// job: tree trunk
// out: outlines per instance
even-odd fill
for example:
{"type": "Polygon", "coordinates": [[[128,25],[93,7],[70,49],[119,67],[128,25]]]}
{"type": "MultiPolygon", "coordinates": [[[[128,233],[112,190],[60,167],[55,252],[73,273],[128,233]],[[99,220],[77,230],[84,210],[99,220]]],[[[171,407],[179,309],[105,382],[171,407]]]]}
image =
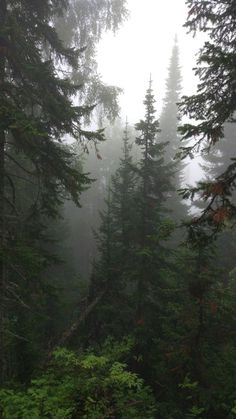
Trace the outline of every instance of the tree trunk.
{"type": "MultiPolygon", "coordinates": [[[[5,132],[3,128],[0,131],[0,384],[3,383],[6,377],[6,358],[4,338],[5,320],[6,315],[5,310],[5,299],[6,279],[4,259],[4,249],[6,237],[5,216],[5,204],[4,200],[5,186],[5,132]]],[[[6,0],[0,0],[0,27],[4,28],[5,24],[6,12],[6,0]]],[[[5,58],[3,54],[0,57],[0,86],[4,83],[5,77],[5,58]]],[[[1,124],[4,121],[0,121],[1,124]]]]}
{"type": "Polygon", "coordinates": [[[66,343],[70,341],[70,340],[78,330],[83,322],[87,319],[89,315],[101,300],[105,294],[107,290],[108,289],[104,289],[100,294],[98,294],[96,298],[95,297],[82,312],[76,321],[67,329],[64,332],[60,338],[50,351],[47,356],[47,358],[46,362],[50,360],[52,356],[52,354],[56,349],[57,347],[61,347],[65,345],[66,343]]]}

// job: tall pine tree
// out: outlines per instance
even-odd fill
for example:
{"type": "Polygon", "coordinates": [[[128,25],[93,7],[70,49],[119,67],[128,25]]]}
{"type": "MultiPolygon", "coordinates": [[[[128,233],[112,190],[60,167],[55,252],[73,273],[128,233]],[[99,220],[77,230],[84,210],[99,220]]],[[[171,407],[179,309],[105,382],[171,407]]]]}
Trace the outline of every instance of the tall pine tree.
{"type": "MultiPolygon", "coordinates": [[[[9,291],[11,274],[21,276],[21,268],[13,266],[12,262],[17,251],[17,226],[28,228],[30,218],[37,214],[55,217],[61,204],[66,196],[70,196],[79,206],[79,194],[90,181],[80,168],[76,168],[73,151],[63,144],[63,138],[68,135],[82,142],[103,140],[102,131],[88,132],[81,128],[81,118],[90,112],[90,108],[76,105],[72,100],[72,96],[76,96],[80,88],[64,76],[65,66],[69,72],[77,67],[79,51],[72,48],[65,48],[60,40],[52,23],[54,16],[62,12],[68,3],[62,0],[38,2],[2,0],[0,4],[1,27],[0,32],[0,52],[1,56],[0,69],[0,190],[0,286],[1,290],[0,313],[0,356],[2,360],[0,378],[3,381],[7,375],[7,368],[5,342],[7,341],[8,325],[9,291]],[[22,174],[35,184],[35,199],[29,207],[27,217],[19,211],[19,203],[15,201],[18,195],[16,178],[22,174]],[[21,174],[15,172],[13,168],[21,168],[21,174]]],[[[28,249],[18,262],[20,266],[28,255],[28,249]]]]}
{"type": "Polygon", "coordinates": [[[180,100],[181,88],[182,88],[181,83],[181,72],[179,60],[179,48],[177,38],[176,36],[173,47],[168,70],[168,76],[166,80],[166,91],[163,103],[163,107],[162,112],[160,118],[160,124],[161,134],[162,140],[168,142],[166,149],[166,154],[168,158],[173,159],[180,145],[180,139],[177,131],[179,124],[179,114],[177,105],[180,100]]]}
{"type": "Polygon", "coordinates": [[[183,146],[180,141],[180,136],[178,133],[178,127],[180,122],[180,118],[178,108],[178,104],[180,100],[181,88],[181,72],[179,60],[179,48],[177,38],[176,36],[170,61],[166,83],[166,91],[163,103],[163,109],[160,118],[161,140],[167,142],[165,157],[167,161],[175,161],[175,175],[173,180],[174,190],[168,200],[168,208],[172,210],[172,216],[176,222],[181,222],[179,221],[187,216],[187,208],[177,191],[181,188],[184,178],[184,170],[186,165],[180,159],[176,159],[176,154],[178,153],[180,146],[183,146]]]}
{"type": "Polygon", "coordinates": [[[137,349],[137,357],[141,356],[144,360],[140,365],[143,374],[146,374],[148,370],[151,377],[151,365],[154,361],[156,348],[152,343],[152,351],[150,351],[150,346],[153,341],[154,337],[160,333],[160,320],[161,294],[160,290],[164,287],[165,279],[163,276],[163,268],[168,265],[168,258],[169,252],[166,247],[165,242],[169,235],[173,225],[167,220],[165,204],[168,198],[168,194],[173,190],[171,179],[173,175],[173,162],[167,163],[165,160],[165,153],[166,143],[160,140],[159,122],[155,116],[155,101],[152,89],[152,81],[150,80],[144,101],[145,109],[145,118],[139,121],[135,127],[139,135],[136,139],[137,144],[141,150],[141,159],[137,167],[136,210],[134,214],[136,225],[136,261],[133,267],[133,276],[136,281],[135,304],[136,309],[135,314],[137,349]]]}
{"type": "Polygon", "coordinates": [[[128,130],[128,124],[126,123],[123,139],[123,153],[121,158],[119,167],[111,178],[109,186],[108,197],[106,201],[106,208],[101,214],[101,224],[97,237],[99,254],[99,258],[96,264],[91,278],[90,297],[94,298],[101,290],[105,290],[105,294],[101,303],[91,318],[91,330],[95,330],[96,339],[104,339],[107,334],[114,335],[119,338],[132,330],[133,313],[132,304],[132,279],[133,265],[135,261],[135,234],[136,230],[135,215],[135,192],[137,175],[134,170],[134,166],[131,155],[131,147],[128,130]]]}

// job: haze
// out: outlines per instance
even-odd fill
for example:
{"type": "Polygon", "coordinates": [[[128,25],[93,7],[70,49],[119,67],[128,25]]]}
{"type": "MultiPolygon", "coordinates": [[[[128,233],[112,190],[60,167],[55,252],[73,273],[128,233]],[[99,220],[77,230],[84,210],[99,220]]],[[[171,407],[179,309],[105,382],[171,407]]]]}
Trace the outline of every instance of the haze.
{"type": "Polygon", "coordinates": [[[180,51],[180,63],[182,68],[183,94],[191,94],[195,90],[196,82],[192,69],[195,64],[195,55],[201,44],[202,37],[192,38],[183,26],[187,16],[187,9],[184,0],[128,0],[128,7],[130,11],[130,16],[114,37],[109,33],[104,36],[98,47],[98,70],[106,83],[116,85],[123,89],[123,94],[120,99],[121,114],[123,118],[127,115],[130,122],[135,123],[143,114],[143,100],[150,73],[152,74],[154,88],[157,99],[157,110],[161,111],[161,103],[164,93],[168,67],[175,36],[177,34],[180,51]]]}

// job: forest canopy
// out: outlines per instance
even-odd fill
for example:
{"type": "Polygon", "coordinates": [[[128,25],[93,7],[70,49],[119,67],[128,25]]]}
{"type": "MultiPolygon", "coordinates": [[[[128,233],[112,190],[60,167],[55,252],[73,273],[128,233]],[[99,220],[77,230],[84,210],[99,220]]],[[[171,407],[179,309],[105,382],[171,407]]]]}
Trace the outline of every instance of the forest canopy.
{"type": "Polygon", "coordinates": [[[146,82],[141,116],[129,124],[129,110],[125,121],[119,117],[121,87],[104,82],[98,70],[97,48],[105,32],[119,32],[130,15],[127,0],[0,0],[0,417],[7,419],[47,418],[128,419],[233,419],[236,415],[235,264],[235,159],[236,55],[235,46],[236,0],[186,0],[188,16],[184,26],[191,34],[205,33],[204,43],[198,54],[195,73],[199,81],[196,93],[183,97],[184,78],[181,64],[181,43],[175,35],[166,72],[162,109],[160,95],[156,95],[154,74],[146,82]],[[200,163],[202,178],[193,186],[186,185],[188,157],[194,158],[199,151],[201,155],[200,163]]]}

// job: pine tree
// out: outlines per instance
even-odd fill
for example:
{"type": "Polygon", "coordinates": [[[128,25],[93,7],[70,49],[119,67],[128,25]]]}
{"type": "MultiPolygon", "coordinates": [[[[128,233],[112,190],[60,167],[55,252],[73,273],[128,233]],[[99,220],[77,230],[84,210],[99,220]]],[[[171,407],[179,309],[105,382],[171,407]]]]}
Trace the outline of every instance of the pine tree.
{"type": "Polygon", "coordinates": [[[177,38],[175,36],[175,42],[172,51],[166,84],[166,91],[161,115],[160,119],[161,139],[163,142],[167,142],[165,156],[166,162],[171,161],[175,162],[175,175],[172,181],[175,189],[171,194],[168,200],[168,209],[172,209],[172,217],[175,221],[179,222],[187,216],[187,208],[177,191],[180,189],[184,180],[184,170],[186,165],[180,159],[176,159],[176,155],[179,151],[180,146],[183,146],[180,141],[180,136],[178,133],[178,129],[180,122],[180,118],[178,108],[178,104],[180,100],[181,88],[181,71],[179,61],[179,48],[177,38]]]}
{"type": "Polygon", "coordinates": [[[236,130],[236,126],[234,122],[226,122],[224,125],[224,136],[221,141],[217,143],[211,153],[205,152],[202,156],[203,162],[201,166],[207,179],[208,180],[215,179],[223,173],[232,162],[231,159],[236,155],[235,134],[236,130]]]}
{"type": "Polygon", "coordinates": [[[136,177],[133,160],[131,154],[132,145],[130,143],[128,131],[128,124],[126,120],[126,126],[124,131],[123,144],[123,156],[120,160],[120,165],[112,179],[112,201],[114,220],[117,226],[117,239],[120,244],[122,251],[120,256],[123,258],[123,267],[128,263],[131,256],[130,253],[132,249],[134,240],[134,225],[132,209],[134,209],[134,201],[136,181],[136,177]]]}
{"type": "Polygon", "coordinates": [[[185,114],[200,122],[189,123],[180,128],[186,140],[195,139],[194,144],[185,149],[185,154],[191,154],[196,150],[201,149],[203,160],[202,168],[204,172],[202,181],[194,188],[184,191],[185,196],[197,200],[198,207],[201,211],[199,217],[195,217],[189,225],[189,239],[198,251],[198,273],[192,280],[189,289],[189,293],[198,312],[195,325],[192,329],[194,338],[191,351],[191,368],[188,375],[197,380],[198,403],[203,405],[202,414],[207,417],[230,417],[232,410],[232,386],[230,369],[235,362],[235,354],[232,350],[234,339],[232,335],[232,321],[235,309],[232,303],[232,285],[229,272],[234,265],[235,245],[235,240],[230,218],[235,216],[235,94],[235,14],[235,1],[202,1],[188,0],[189,16],[186,26],[193,32],[202,31],[208,33],[208,39],[199,53],[196,72],[200,79],[197,94],[184,98],[181,106],[185,114]],[[204,261],[204,253],[209,253],[209,245],[214,237],[214,253],[204,261]],[[223,399],[228,401],[223,405],[220,401],[222,395],[219,389],[219,382],[224,391],[223,399]],[[211,387],[213,382],[214,392],[205,391],[211,387]],[[226,371],[222,376],[218,375],[219,370],[226,371]],[[225,316],[229,318],[226,322],[225,316]]]}
{"type": "Polygon", "coordinates": [[[1,91],[0,96],[0,224],[1,243],[0,256],[1,260],[0,275],[1,300],[0,305],[0,321],[1,337],[0,341],[1,371],[1,381],[6,377],[6,355],[4,345],[8,319],[9,281],[12,269],[10,261],[16,250],[16,225],[28,224],[28,219],[38,213],[55,217],[64,198],[70,196],[79,206],[79,194],[90,182],[89,177],[76,168],[74,155],[70,148],[63,144],[63,139],[67,134],[83,143],[86,139],[95,142],[103,139],[102,131],[88,132],[81,128],[81,117],[89,112],[91,108],[73,105],[72,96],[79,92],[79,87],[63,76],[65,65],[69,71],[77,66],[79,51],[65,48],[59,39],[51,22],[55,15],[62,12],[67,3],[59,0],[29,3],[25,0],[14,2],[8,0],[0,2],[1,27],[0,32],[1,53],[0,74],[1,91]],[[36,184],[36,199],[29,208],[29,212],[26,218],[22,219],[16,199],[19,195],[15,175],[16,168],[20,168],[23,174],[36,184]],[[8,170],[10,166],[15,168],[12,173],[8,170]]]}
{"type": "Polygon", "coordinates": [[[79,274],[83,277],[85,281],[88,281],[91,273],[92,263],[96,258],[97,252],[97,247],[95,238],[93,232],[98,231],[101,221],[100,214],[105,208],[105,201],[107,197],[107,188],[110,183],[111,177],[119,167],[119,163],[122,152],[122,143],[123,127],[122,123],[119,119],[114,126],[108,126],[105,130],[106,141],[100,144],[97,151],[90,147],[90,152],[83,157],[83,163],[84,171],[88,172],[94,181],[86,191],[81,195],[81,207],[79,211],[72,201],[66,203],[66,208],[65,215],[70,225],[71,231],[70,240],[75,263],[75,268],[79,274]]]}
{"type": "MultiPolygon", "coordinates": [[[[164,157],[166,144],[158,140],[159,128],[159,123],[155,116],[155,110],[154,105],[155,101],[151,86],[152,82],[150,80],[144,103],[146,111],[145,119],[136,124],[135,128],[140,133],[135,142],[140,146],[142,152],[142,156],[138,166],[139,185],[136,196],[137,202],[138,229],[137,234],[139,247],[144,253],[142,259],[142,264],[144,273],[146,269],[145,265],[149,264],[145,256],[145,252],[152,255],[154,257],[159,253],[157,249],[162,247],[160,237],[160,226],[161,222],[164,218],[165,208],[164,204],[168,197],[168,193],[173,189],[171,182],[171,178],[173,174],[173,167],[172,163],[166,163],[164,157]]],[[[144,282],[141,288],[147,288],[144,282]]],[[[143,294],[140,289],[140,298],[143,294]]]]}
{"type": "Polygon", "coordinates": [[[95,330],[96,336],[96,340],[103,339],[109,334],[121,338],[125,334],[130,332],[133,320],[132,297],[131,298],[133,265],[135,262],[135,233],[136,227],[134,214],[136,205],[135,198],[136,175],[131,155],[131,145],[129,141],[128,126],[126,122],[123,139],[123,154],[120,160],[120,165],[111,179],[106,204],[106,208],[101,214],[101,225],[97,235],[99,258],[95,265],[91,279],[90,298],[94,298],[102,289],[106,290],[105,294],[101,303],[94,312],[90,325],[90,330],[95,330]]]}
{"type": "MultiPolygon", "coordinates": [[[[128,14],[126,6],[126,0],[70,0],[70,6],[66,11],[63,16],[56,19],[55,24],[60,38],[64,41],[66,45],[71,47],[75,46],[84,49],[81,58],[81,65],[73,73],[72,77],[76,84],[82,84],[80,92],[80,97],[84,100],[87,105],[97,104],[95,111],[100,119],[105,116],[110,120],[114,120],[117,116],[119,111],[118,97],[122,90],[118,87],[105,84],[97,70],[96,53],[96,46],[105,32],[108,31],[116,32],[127,17],[128,14]]],[[[86,120],[89,121],[91,113],[86,120]]]]}
{"type": "MultiPolygon", "coordinates": [[[[195,74],[200,78],[197,94],[183,99],[181,107],[183,113],[198,122],[185,124],[181,129],[183,139],[188,140],[195,139],[194,144],[185,148],[183,155],[190,155],[196,150],[208,149],[210,153],[216,143],[224,138],[224,123],[235,121],[235,64],[236,60],[235,37],[236,22],[235,17],[235,0],[216,2],[212,0],[206,1],[188,0],[187,5],[189,9],[188,19],[185,25],[192,32],[200,31],[208,33],[208,39],[200,50],[195,74]]],[[[221,175],[218,179],[212,179],[208,182],[200,182],[198,187],[183,191],[186,197],[192,197],[201,192],[206,205],[199,221],[204,226],[208,226],[214,234],[223,229],[225,221],[235,216],[235,207],[232,197],[232,193],[235,188],[235,175],[236,164],[234,160],[221,175]]]]}
{"type": "MultiPolygon", "coordinates": [[[[235,138],[235,131],[236,127],[234,122],[229,122],[224,124],[224,137],[215,146],[210,154],[207,152],[202,155],[202,160],[201,167],[203,171],[204,181],[206,182],[210,182],[214,179],[220,178],[227,168],[232,162],[232,156],[235,156],[236,149],[235,138]]],[[[225,285],[227,285],[228,277],[229,272],[235,267],[235,231],[230,227],[225,226],[224,230],[220,232],[219,237],[217,238],[215,243],[216,247],[216,251],[215,262],[217,267],[221,268],[221,275],[224,279],[225,285]]],[[[194,204],[198,207],[198,211],[202,211],[204,207],[204,203],[200,199],[194,204]]],[[[235,203],[235,191],[232,191],[232,203],[235,203]]]]}
{"type": "Polygon", "coordinates": [[[214,253],[209,249],[203,249],[195,245],[195,249],[180,247],[175,257],[175,270],[167,272],[168,285],[163,291],[162,320],[162,333],[157,336],[157,361],[152,364],[156,366],[155,379],[152,388],[155,389],[156,399],[160,401],[160,417],[179,417],[188,418],[198,411],[205,417],[230,417],[229,413],[233,405],[233,392],[232,383],[234,379],[229,371],[235,363],[235,352],[233,348],[235,338],[232,333],[233,321],[235,309],[232,297],[233,289],[229,287],[225,288],[223,284],[220,270],[216,267],[214,253]],[[222,403],[221,388],[225,388],[223,398],[227,403],[222,403]],[[218,374],[222,367],[222,376],[218,374]]]}
{"type": "Polygon", "coordinates": [[[175,36],[175,40],[168,70],[168,76],[166,80],[166,91],[163,103],[163,107],[162,112],[160,118],[160,122],[161,136],[162,140],[168,142],[166,149],[167,158],[173,159],[179,148],[180,144],[180,138],[177,131],[179,124],[179,118],[178,105],[177,105],[180,100],[181,88],[181,72],[179,60],[179,48],[177,38],[175,36]]]}
{"type": "Polygon", "coordinates": [[[173,190],[171,179],[173,175],[173,164],[165,162],[164,156],[166,143],[160,141],[159,130],[159,121],[155,118],[154,97],[152,90],[152,83],[150,79],[144,102],[146,114],[144,119],[137,123],[135,127],[139,135],[135,140],[141,149],[142,156],[137,168],[136,209],[134,214],[136,226],[136,259],[133,268],[133,275],[136,285],[136,291],[134,295],[135,314],[136,354],[138,360],[140,356],[144,360],[136,366],[144,376],[150,375],[148,379],[152,380],[151,364],[155,362],[156,347],[153,343],[155,338],[161,331],[161,325],[160,320],[162,299],[161,290],[165,285],[164,269],[168,266],[170,253],[164,243],[172,230],[172,225],[167,219],[165,205],[169,192],[173,190]]]}

